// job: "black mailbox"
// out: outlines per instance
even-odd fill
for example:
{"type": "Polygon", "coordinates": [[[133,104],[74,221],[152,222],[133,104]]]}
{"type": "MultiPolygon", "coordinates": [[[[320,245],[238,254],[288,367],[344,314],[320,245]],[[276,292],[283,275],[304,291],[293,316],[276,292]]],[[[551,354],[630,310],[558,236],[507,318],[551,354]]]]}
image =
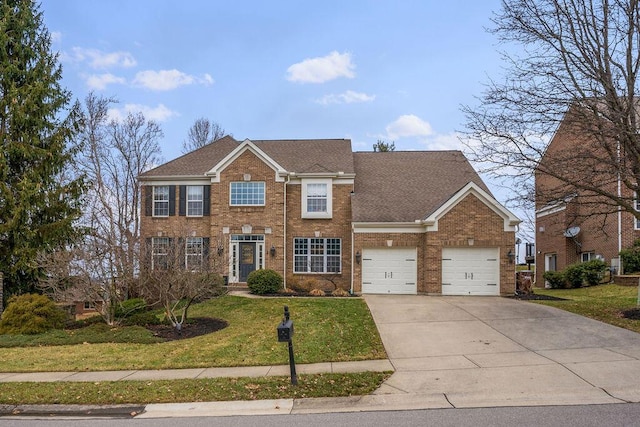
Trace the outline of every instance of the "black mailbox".
{"type": "Polygon", "coordinates": [[[291,341],[294,333],[293,322],[292,320],[284,320],[277,326],[278,342],[287,342],[291,341]]]}

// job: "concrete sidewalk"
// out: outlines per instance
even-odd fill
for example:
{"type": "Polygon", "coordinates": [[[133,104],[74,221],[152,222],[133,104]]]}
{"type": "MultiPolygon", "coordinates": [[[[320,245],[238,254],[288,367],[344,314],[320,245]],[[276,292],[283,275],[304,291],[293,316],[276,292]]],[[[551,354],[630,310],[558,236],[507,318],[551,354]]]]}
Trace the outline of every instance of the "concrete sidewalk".
{"type": "MultiPolygon", "coordinates": [[[[13,382],[67,382],[140,381],[188,379],[252,377],[283,376],[290,375],[290,365],[274,365],[269,366],[206,368],[184,369],[108,371],[82,372],[54,372],[32,373],[0,373],[0,383],[13,382]]],[[[348,362],[332,362],[312,364],[296,364],[296,374],[341,373],[364,372],[377,372],[392,371],[393,367],[388,360],[375,360],[348,362]]]]}

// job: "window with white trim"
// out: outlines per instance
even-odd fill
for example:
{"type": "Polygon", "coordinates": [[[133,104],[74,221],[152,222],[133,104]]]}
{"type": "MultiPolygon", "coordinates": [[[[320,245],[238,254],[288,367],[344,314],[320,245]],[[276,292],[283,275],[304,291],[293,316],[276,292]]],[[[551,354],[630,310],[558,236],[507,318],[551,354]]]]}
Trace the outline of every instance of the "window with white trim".
{"type": "Polygon", "coordinates": [[[231,182],[230,187],[230,206],[265,206],[265,182],[258,182],[250,181],[248,182],[231,182]]]}
{"type": "Polygon", "coordinates": [[[332,218],[332,179],[304,179],[302,182],[302,218],[325,218],[329,219],[332,218]]]}
{"type": "Polygon", "coordinates": [[[200,271],[203,265],[204,241],[202,237],[187,237],[185,245],[185,267],[187,271],[200,271]]]}
{"type": "Polygon", "coordinates": [[[153,217],[169,217],[169,194],[170,196],[169,186],[153,186],[153,217]]]}
{"type": "Polygon", "coordinates": [[[169,257],[170,241],[169,237],[152,237],[152,270],[167,270],[168,268],[169,257]]]}
{"type": "Polygon", "coordinates": [[[203,186],[199,185],[200,186],[187,186],[187,216],[203,216],[203,186]]]}
{"type": "Polygon", "coordinates": [[[583,262],[587,262],[596,258],[595,252],[582,252],[581,255],[581,261],[583,262]]]}
{"type": "Polygon", "coordinates": [[[341,239],[337,238],[294,238],[294,273],[341,273],[341,239]]]}

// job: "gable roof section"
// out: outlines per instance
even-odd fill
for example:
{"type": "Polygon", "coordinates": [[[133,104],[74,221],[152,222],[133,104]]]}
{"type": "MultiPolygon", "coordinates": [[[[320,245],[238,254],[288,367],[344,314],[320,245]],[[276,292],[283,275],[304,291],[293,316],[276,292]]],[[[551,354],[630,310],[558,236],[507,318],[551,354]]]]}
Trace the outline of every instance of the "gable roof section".
{"type": "Polygon", "coordinates": [[[206,174],[212,177],[212,182],[220,182],[220,173],[236,160],[240,156],[247,151],[251,152],[267,165],[275,171],[275,181],[284,181],[283,177],[287,172],[282,166],[275,161],[262,150],[258,147],[249,139],[245,139],[241,144],[221,160],[210,170],[206,174]]]}
{"type": "Polygon", "coordinates": [[[252,151],[268,164],[282,172],[291,172],[301,175],[337,174],[341,172],[348,174],[354,174],[353,156],[350,139],[284,140],[246,140],[240,143],[230,136],[226,136],[216,141],[148,171],[140,175],[141,180],[176,178],[204,178],[209,173],[223,167],[238,156],[234,155],[248,148],[250,141],[252,151]]]}
{"type": "Polygon", "coordinates": [[[503,219],[504,223],[504,231],[516,231],[514,227],[521,222],[516,216],[503,206],[492,196],[481,188],[475,182],[470,182],[457,192],[442,205],[421,222],[427,226],[427,231],[438,231],[438,221],[459,203],[469,195],[473,195],[479,199],[503,219]]]}
{"type": "Polygon", "coordinates": [[[355,152],[354,159],[356,176],[352,201],[353,222],[390,223],[412,223],[426,219],[442,206],[466,185],[471,182],[485,193],[492,198],[489,190],[463,154],[459,151],[419,151],[395,152],[355,152]]]}
{"type": "Polygon", "coordinates": [[[218,140],[148,171],[140,175],[141,179],[188,177],[205,177],[205,175],[210,169],[238,147],[238,142],[230,136],[226,136],[218,140]]]}

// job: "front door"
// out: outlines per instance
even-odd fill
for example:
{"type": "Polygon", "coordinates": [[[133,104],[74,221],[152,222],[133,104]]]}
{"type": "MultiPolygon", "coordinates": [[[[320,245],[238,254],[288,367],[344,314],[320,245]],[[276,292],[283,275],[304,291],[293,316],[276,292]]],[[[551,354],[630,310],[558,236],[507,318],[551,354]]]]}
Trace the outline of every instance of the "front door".
{"type": "Polygon", "coordinates": [[[240,242],[239,245],[240,258],[239,267],[239,282],[246,282],[248,276],[252,271],[256,270],[256,243],[252,242],[240,242]]]}

